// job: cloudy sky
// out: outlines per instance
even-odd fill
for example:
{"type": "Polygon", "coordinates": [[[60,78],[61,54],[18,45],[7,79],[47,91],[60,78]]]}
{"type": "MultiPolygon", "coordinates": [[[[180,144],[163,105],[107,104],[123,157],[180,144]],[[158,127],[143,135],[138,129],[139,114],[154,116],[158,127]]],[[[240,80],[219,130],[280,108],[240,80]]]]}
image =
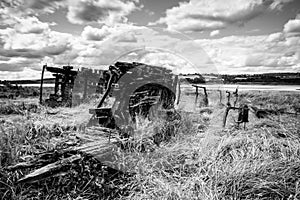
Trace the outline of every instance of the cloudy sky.
{"type": "Polygon", "coordinates": [[[70,64],[76,67],[104,68],[118,60],[143,62],[171,68],[180,73],[197,72],[204,73],[208,72],[233,74],[248,73],[279,72],[300,72],[300,0],[188,0],[184,1],[178,0],[0,0],[0,80],[7,79],[28,79],[39,78],[42,65],[59,66],[70,64]]]}

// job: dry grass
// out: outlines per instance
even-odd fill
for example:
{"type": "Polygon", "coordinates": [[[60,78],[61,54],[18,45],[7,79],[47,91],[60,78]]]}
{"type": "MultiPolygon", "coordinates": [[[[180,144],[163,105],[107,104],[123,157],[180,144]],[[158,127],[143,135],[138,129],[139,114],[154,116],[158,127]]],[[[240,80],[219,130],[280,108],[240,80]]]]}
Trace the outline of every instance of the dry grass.
{"type": "MultiPolygon", "coordinates": [[[[299,194],[298,186],[300,178],[299,155],[300,151],[299,138],[299,116],[289,115],[282,115],[279,122],[277,116],[272,116],[268,119],[255,119],[252,114],[248,130],[240,130],[231,124],[225,129],[219,129],[214,123],[221,123],[222,117],[220,109],[216,107],[210,117],[211,124],[205,132],[197,131],[197,125],[190,116],[186,116],[182,119],[187,122],[180,127],[179,134],[170,142],[162,146],[149,156],[141,155],[134,155],[135,164],[137,169],[134,182],[138,187],[126,199],[299,199],[299,194]]],[[[291,103],[295,101],[289,93],[289,101],[284,97],[279,98],[280,94],[259,93],[250,98],[255,99],[256,95],[264,101],[264,106],[267,98],[275,105],[280,104],[288,110],[292,107],[291,103]],[[273,99],[277,99],[277,103],[273,99]]],[[[134,159],[129,156],[127,160],[134,159]]],[[[202,119],[199,124],[204,124],[202,119]]],[[[299,97],[295,94],[294,98],[299,97]]]]}
{"type": "MultiPolygon", "coordinates": [[[[4,167],[18,161],[28,159],[34,154],[63,147],[63,141],[69,141],[78,142],[69,135],[82,129],[90,116],[87,111],[92,105],[86,104],[72,109],[62,108],[51,110],[40,108],[38,113],[31,112],[25,115],[11,116],[10,119],[2,118],[0,149],[1,153],[0,190],[1,196],[5,199],[105,199],[113,198],[126,199],[267,199],[299,199],[300,161],[300,145],[299,134],[300,125],[299,115],[286,114],[279,116],[271,116],[265,119],[257,119],[252,113],[249,117],[250,122],[246,130],[237,129],[234,124],[235,112],[230,113],[227,129],[222,129],[221,126],[224,109],[216,104],[212,107],[200,109],[198,115],[181,111],[181,121],[175,124],[168,124],[162,120],[152,121],[140,121],[136,128],[136,134],[150,136],[159,133],[163,135],[176,135],[147,152],[134,149],[124,154],[125,163],[131,163],[130,172],[134,175],[117,177],[113,179],[101,179],[105,170],[96,167],[91,168],[93,161],[89,158],[81,161],[81,168],[74,166],[73,175],[62,176],[40,182],[40,187],[36,184],[30,185],[16,185],[15,181],[27,171],[6,172],[4,167]],[[61,187],[57,187],[54,183],[60,183],[61,187]],[[93,169],[88,174],[87,169],[93,169]],[[86,173],[77,173],[81,170],[86,173]]],[[[288,112],[295,112],[299,104],[299,94],[286,93],[250,92],[241,95],[240,102],[250,102],[261,107],[278,108],[284,108],[288,112]]],[[[139,143],[139,137],[134,141],[139,143]]]]}

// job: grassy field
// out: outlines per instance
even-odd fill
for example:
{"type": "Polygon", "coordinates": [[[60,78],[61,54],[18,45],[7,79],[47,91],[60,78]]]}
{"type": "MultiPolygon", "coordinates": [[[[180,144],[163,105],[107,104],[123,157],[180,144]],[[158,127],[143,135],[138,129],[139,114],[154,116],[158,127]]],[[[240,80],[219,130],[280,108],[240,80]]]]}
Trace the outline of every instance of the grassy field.
{"type": "MultiPolygon", "coordinates": [[[[249,116],[249,122],[245,130],[238,128],[235,122],[237,118],[237,111],[230,111],[226,128],[222,128],[222,123],[225,107],[218,102],[218,92],[209,92],[210,107],[199,107],[201,101],[196,104],[198,108],[193,112],[178,108],[182,119],[173,124],[159,119],[153,121],[141,120],[136,126],[136,133],[148,135],[158,132],[175,136],[155,147],[151,146],[151,150],[142,152],[135,150],[125,154],[123,159],[128,163],[129,173],[107,176],[110,171],[99,165],[91,158],[85,158],[67,173],[31,184],[18,184],[17,180],[30,171],[22,170],[8,171],[7,167],[16,163],[29,160],[36,155],[43,152],[66,148],[71,145],[78,145],[83,142],[80,138],[76,137],[76,133],[84,132],[91,116],[87,111],[96,105],[97,100],[72,108],[62,108],[52,109],[40,106],[6,104],[0,107],[0,175],[0,198],[5,199],[171,199],[300,199],[300,116],[292,114],[299,110],[300,102],[300,93],[276,92],[252,92],[240,93],[239,103],[247,103],[258,107],[278,110],[282,109],[289,114],[271,115],[260,120],[251,112],[249,116]]],[[[190,94],[190,99],[196,98],[190,94]]]]}

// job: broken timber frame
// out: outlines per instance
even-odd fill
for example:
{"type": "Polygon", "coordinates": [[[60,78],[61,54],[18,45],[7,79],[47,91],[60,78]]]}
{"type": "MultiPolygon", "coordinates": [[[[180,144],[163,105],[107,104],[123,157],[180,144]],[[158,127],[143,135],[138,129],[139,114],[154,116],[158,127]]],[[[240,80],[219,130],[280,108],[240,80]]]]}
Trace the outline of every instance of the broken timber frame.
{"type": "Polygon", "coordinates": [[[75,78],[77,75],[77,71],[71,70],[74,68],[71,66],[63,66],[63,68],[51,67],[46,66],[48,65],[44,65],[42,71],[41,81],[40,90],[40,103],[43,103],[42,96],[42,92],[44,75],[44,71],[46,70],[52,73],[55,78],[55,83],[54,94],[50,94],[50,95],[49,99],[46,99],[45,102],[47,104],[54,107],[58,105],[62,105],[71,106],[72,104],[72,91],[74,83],[75,78]],[[58,93],[60,90],[60,96],[58,93]],[[61,98],[60,102],[58,99],[61,98]]]}
{"type": "Polygon", "coordinates": [[[236,107],[236,106],[238,99],[238,88],[236,88],[235,92],[232,93],[235,95],[234,106],[231,106],[230,100],[231,96],[231,93],[228,91],[226,91],[227,96],[227,100],[225,113],[223,119],[223,127],[224,129],[226,125],[227,117],[228,115],[230,110],[239,110],[238,122],[237,122],[239,127],[240,123],[244,123],[244,130],[246,127],[246,123],[249,122],[248,119],[248,113],[249,109],[247,105],[242,106],[238,107],[236,107]]]}
{"type": "Polygon", "coordinates": [[[196,85],[193,84],[192,86],[196,88],[196,96],[198,96],[199,95],[198,88],[202,88],[204,92],[205,97],[204,102],[205,106],[208,106],[208,96],[206,88],[207,87],[196,85]]]}

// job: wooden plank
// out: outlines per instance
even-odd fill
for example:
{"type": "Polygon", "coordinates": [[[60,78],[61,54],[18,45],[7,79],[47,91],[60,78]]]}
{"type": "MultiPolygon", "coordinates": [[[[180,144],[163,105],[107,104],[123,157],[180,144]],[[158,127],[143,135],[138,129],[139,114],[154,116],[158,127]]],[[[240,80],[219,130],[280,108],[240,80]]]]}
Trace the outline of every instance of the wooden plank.
{"type": "Polygon", "coordinates": [[[82,152],[86,154],[91,155],[97,159],[102,163],[106,164],[110,164],[110,162],[115,161],[115,158],[114,157],[119,148],[115,140],[110,142],[107,140],[102,140],[104,141],[100,141],[90,142],[78,147],[74,148],[74,150],[82,152]]]}
{"type": "Polygon", "coordinates": [[[68,171],[72,164],[73,163],[76,161],[80,160],[82,157],[81,155],[77,154],[72,156],[58,161],[45,166],[39,169],[38,169],[22,178],[19,181],[18,179],[18,183],[22,183],[33,182],[47,178],[56,174],[64,171],[68,171]]]}
{"type": "MultiPolygon", "coordinates": [[[[128,170],[126,161],[120,156],[120,149],[117,144],[117,140],[112,139],[110,143],[108,140],[101,140],[84,144],[80,146],[67,149],[60,152],[51,152],[46,154],[52,158],[55,157],[60,160],[53,162],[50,158],[49,162],[45,162],[45,165],[29,174],[18,180],[18,183],[25,183],[34,182],[50,177],[55,176],[68,171],[74,165],[79,161],[84,158],[84,155],[92,156],[97,159],[100,163],[105,165],[111,168],[121,171],[128,170]],[[65,158],[64,157],[70,155],[70,156],[65,158]],[[55,156],[57,154],[60,156],[55,156]]],[[[30,163],[21,163],[10,168],[13,169],[21,169],[26,168],[41,167],[38,165],[33,165],[41,161],[38,160],[30,163]]]]}
{"type": "Polygon", "coordinates": [[[65,68],[50,67],[48,67],[47,65],[46,70],[53,73],[65,74],[67,73],[73,76],[77,75],[77,71],[71,70],[72,69],[68,70],[64,69],[65,68]]]}

